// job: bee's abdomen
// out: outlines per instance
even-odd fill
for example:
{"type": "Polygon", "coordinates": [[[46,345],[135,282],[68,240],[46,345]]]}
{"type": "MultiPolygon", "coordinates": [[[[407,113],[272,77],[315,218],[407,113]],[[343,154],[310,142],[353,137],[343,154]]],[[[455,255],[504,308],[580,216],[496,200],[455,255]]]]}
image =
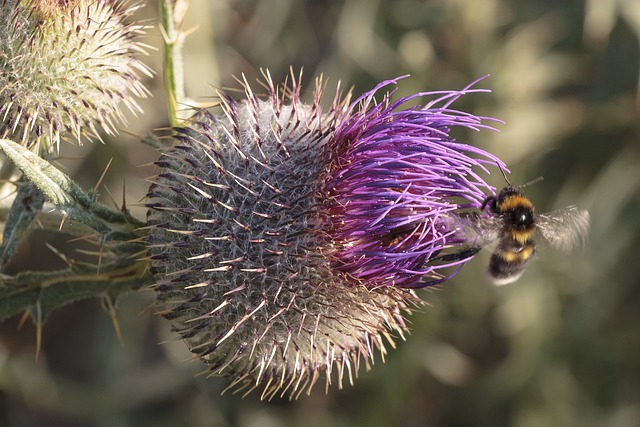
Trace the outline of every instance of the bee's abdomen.
{"type": "Polygon", "coordinates": [[[518,239],[514,234],[513,238],[506,238],[502,240],[496,248],[491,257],[488,269],[488,275],[492,282],[497,285],[503,285],[511,283],[515,281],[521,276],[528,261],[532,258],[535,253],[535,242],[530,239],[518,239]]]}

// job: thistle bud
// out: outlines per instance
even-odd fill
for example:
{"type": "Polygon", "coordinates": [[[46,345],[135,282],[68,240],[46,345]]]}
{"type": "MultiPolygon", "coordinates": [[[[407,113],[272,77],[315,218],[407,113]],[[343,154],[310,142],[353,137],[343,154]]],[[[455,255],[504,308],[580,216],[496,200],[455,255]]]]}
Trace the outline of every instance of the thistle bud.
{"type": "Polygon", "coordinates": [[[462,243],[458,232],[449,228],[443,216],[457,208],[479,206],[490,187],[471,169],[499,160],[475,148],[454,142],[449,135],[450,126],[482,128],[481,118],[449,109],[450,103],[467,91],[445,92],[428,106],[400,109],[411,97],[392,102],[389,93],[374,103],[374,95],[385,86],[397,84],[395,80],[384,82],[352,103],[338,94],[326,111],[321,107],[322,85],[318,83],[313,103],[305,104],[299,98],[299,81],[277,88],[267,79],[268,94],[258,98],[245,83],[245,99],[237,101],[222,92],[219,114],[199,110],[184,126],[174,129],[171,148],[163,149],[148,194],[148,241],[159,309],[194,354],[208,363],[211,374],[225,374],[232,378],[231,386],[248,391],[261,386],[264,398],[287,394],[294,397],[310,389],[323,374],[327,387],[333,382],[353,381],[362,363],[369,369],[377,352],[384,356],[395,337],[403,337],[407,330],[405,318],[421,301],[412,289],[453,275],[439,272],[464,263],[468,257],[449,263],[435,262],[437,255],[462,243]]]}
{"type": "Polygon", "coordinates": [[[141,44],[135,40],[145,30],[141,24],[124,22],[139,7],[129,5],[127,1],[97,0],[3,0],[0,7],[0,137],[13,139],[25,146],[48,151],[59,146],[61,137],[67,137],[80,143],[84,137],[99,138],[99,127],[109,134],[115,132],[116,122],[124,123],[123,105],[135,113],[141,111],[135,98],[146,96],[147,92],[139,78],[140,74],[150,74],[148,69],[133,55],[144,52],[141,44]]]}

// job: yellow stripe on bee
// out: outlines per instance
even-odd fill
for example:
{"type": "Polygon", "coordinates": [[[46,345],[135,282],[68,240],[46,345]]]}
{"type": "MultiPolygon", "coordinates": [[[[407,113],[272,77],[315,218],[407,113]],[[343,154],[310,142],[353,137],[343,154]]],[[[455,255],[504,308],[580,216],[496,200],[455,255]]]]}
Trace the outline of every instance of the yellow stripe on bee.
{"type": "Polygon", "coordinates": [[[524,230],[512,230],[511,233],[512,238],[518,243],[522,245],[523,245],[530,240],[531,240],[535,232],[535,228],[530,228],[532,229],[524,230]]]}
{"type": "Polygon", "coordinates": [[[525,247],[521,251],[517,252],[513,251],[500,251],[497,255],[501,258],[507,263],[518,262],[523,262],[529,259],[533,255],[534,251],[534,247],[530,245],[525,247]]]}
{"type": "Polygon", "coordinates": [[[499,206],[499,211],[503,212],[517,208],[522,207],[527,208],[533,210],[534,208],[532,202],[522,195],[514,194],[502,200],[499,206]]]}

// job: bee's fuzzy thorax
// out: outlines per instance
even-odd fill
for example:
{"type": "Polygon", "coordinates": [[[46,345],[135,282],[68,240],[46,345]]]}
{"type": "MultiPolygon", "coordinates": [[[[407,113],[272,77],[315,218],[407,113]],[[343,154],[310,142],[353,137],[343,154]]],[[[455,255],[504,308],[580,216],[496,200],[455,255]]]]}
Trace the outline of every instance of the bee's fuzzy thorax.
{"type": "Polygon", "coordinates": [[[534,206],[532,202],[521,193],[510,193],[504,196],[499,197],[497,206],[498,212],[503,213],[517,208],[530,210],[532,213],[534,210],[534,206]]]}

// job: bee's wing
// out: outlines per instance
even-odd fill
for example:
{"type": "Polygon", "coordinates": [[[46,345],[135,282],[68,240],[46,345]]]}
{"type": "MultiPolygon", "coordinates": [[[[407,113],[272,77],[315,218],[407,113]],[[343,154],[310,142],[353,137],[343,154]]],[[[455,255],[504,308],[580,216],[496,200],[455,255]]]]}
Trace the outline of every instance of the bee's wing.
{"type": "Polygon", "coordinates": [[[479,249],[493,242],[499,238],[502,230],[503,222],[500,217],[493,215],[483,215],[477,212],[463,212],[452,217],[451,222],[452,227],[458,230],[465,240],[468,245],[479,249]]]}
{"type": "Polygon", "coordinates": [[[550,245],[560,250],[567,252],[576,246],[583,246],[586,241],[590,225],[590,214],[585,210],[579,209],[575,206],[571,206],[566,208],[537,216],[537,225],[543,237],[548,241],[550,245]]]}

